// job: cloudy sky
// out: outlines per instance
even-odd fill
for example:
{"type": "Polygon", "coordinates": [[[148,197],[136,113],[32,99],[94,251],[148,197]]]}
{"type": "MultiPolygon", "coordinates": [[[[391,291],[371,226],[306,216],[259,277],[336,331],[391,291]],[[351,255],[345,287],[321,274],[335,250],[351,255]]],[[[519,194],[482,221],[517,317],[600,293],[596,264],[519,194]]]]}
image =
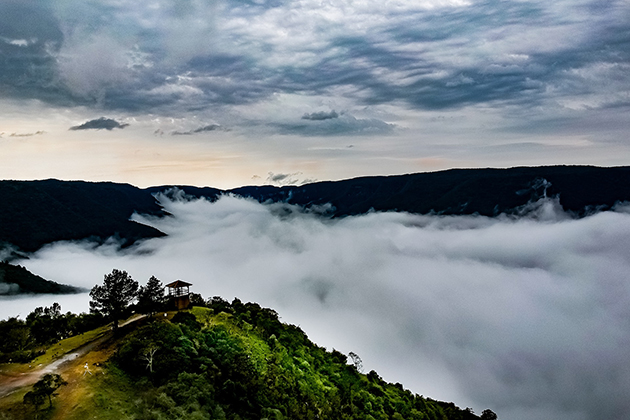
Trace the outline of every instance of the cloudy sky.
{"type": "Polygon", "coordinates": [[[138,2],[123,0],[2,0],[0,8],[0,179],[58,178],[121,181],[143,186],[174,183],[228,187],[268,182],[280,173],[295,182],[468,167],[562,164],[628,165],[630,117],[630,3],[626,0],[493,1],[461,0],[237,0],[153,0],[138,2]]]}
{"type": "MultiPolygon", "coordinates": [[[[207,298],[218,294],[229,300],[235,297],[276,309],[285,322],[299,325],[315,343],[347,353],[356,352],[363,360],[366,371],[375,370],[387,381],[399,382],[416,393],[472,408],[478,413],[489,407],[505,420],[627,420],[630,416],[630,282],[630,206],[618,206],[616,210],[576,220],[563,213],[553,198],[539,202],[521,217],[427,216],[398,213],[376,213],[330,220],[291,206],[262,204],[225,195],[216,203],[161,200],[171,218],[157,219],[135,218],[168,233],[167,237],[148,240],[130,249],[120,250],[114,241],[102,246],[86,243],[55,243],[18,263],[48,279],[91,288],[114,268],[125,270],[143,286],[153,274],[165,283],[181,278],[193,284],[192,290],[207,298]]],[[[63,311],[88,311],[89,296],[45,296],[1,301],[0,317],[25,316],[36,307],[59,302],[63,311]]]]}

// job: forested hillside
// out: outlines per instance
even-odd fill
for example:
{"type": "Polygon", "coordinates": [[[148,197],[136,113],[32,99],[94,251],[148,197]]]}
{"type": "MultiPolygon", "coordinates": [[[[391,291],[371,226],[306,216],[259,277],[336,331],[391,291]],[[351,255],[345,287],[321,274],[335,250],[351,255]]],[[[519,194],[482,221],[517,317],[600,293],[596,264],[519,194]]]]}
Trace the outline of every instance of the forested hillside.
{"type": "MultiPolygon", "coordinates": [[[[216,296],[208,301],[208,307],[195,307],[192,312],[178,312],[171,322],[158,319],[140,328],[123,341],[113,361],[113,366],[120,369],[140,391],[136,397],[136,416],[143,419],[419,419],[478,419],[470,410],[462,410],[452,404],[435,401],[412,393],[399,384],[385,383],[374,370],[363,375],[360,357],[351,352],[350,358],[335,350],[329,352],[311,342],[299,327],[281,323],[276,312],[253,303],[243,303],[237,299],[230,303],[216,296]]],[[[483,418],[493,418],[488,410],[483,418]]]]}
{"type": "Polygon", "coordinates": [[[28,336],[19,332],[36,332],[49,347],[29,356],[38,358],[23,365],[0,365],[0,411],[6,420],[45,419],[83,420],[88,419],[184,420],[337,419],[492,420],[498,417],[488,408],[478,417],[471,408],[462,409],[450,403],[433,400],[413,393],[400,384],[387,383],[374,371],[363,373],[361,357],[352,352],[347,356],[336,350],[328,351],[311,342],[299,327],[282,323],[275,311],[235,299],[231,303],[215,296],[188,311],[163,313],[143,318],[135,315],[116,332],[101,327],[83,334],[81,329],[70,331],[67,326],[79,320],[82,327],[105,319],[86,315],[61,315],[58,307],[40,309],[29,315],[26,322],[11,319],[0,322],[0,327],[7,336],[28,336]],[[44,375],[38,382],[15,391],[1,392],[5,388],[38,373],[31,368],[54,360],[67,360],[55,373],[44,375]],[[58,337],[45,333],[55,331],[59,326],[72,336],[57,343],[58,337]],[[3,378],[2,373],[8,370],[17,374],[17,379],[3,378]],[[72,356],[62,356],[61,349],[67,349],[72,356]]]}
{"type": "Polygon", "coordinates": [[[17,266],[4,262],[0,262],[0,296],[14,295],[24,293],[39,293],[60,294],[81,293],[83,289],[50,281],[31,273],[25,268],[21,266],[17,266]]]}
{"type": "Polygon", "coordinates": [[[18,247],[22,251],[33,252],[48,243],[61,240],[76,240],[90,238],[101,240],[111,237],[116,237],[128,244],[142,238],[162,236],[162,233],[150,227],[128,220],[134,212],[159,215],[163,213],[151,195],[131,185],[110,183],[94,183],[78,181],[43,180],[45,181],[0,181],[0,244],[18,247]]]}
{"type": "Polygon", "coordinates": [[[617,202],[630,201],[630,167],[605,168],[588,166],[551,166],[547,167],[520,167],[505,169],[455,169],[435,172],[393,176],[365,177],[333,182],[319,182],[306,185],[277,188],[269,187],[248,187],[231,190],[236,194],[253,197],[260,201],[282,201],[302,205],[320,205],[330,203],[333,207],[331,214],[337,217],[364,213],[371,210],[380,211],[402,211],[420,214],[432,213],[453,215],[474,214],[489,216],[517,211],[523,206],[544,196],[557,197],[564,210],[583,216],[594,210],[608,210],[617,202]]]}

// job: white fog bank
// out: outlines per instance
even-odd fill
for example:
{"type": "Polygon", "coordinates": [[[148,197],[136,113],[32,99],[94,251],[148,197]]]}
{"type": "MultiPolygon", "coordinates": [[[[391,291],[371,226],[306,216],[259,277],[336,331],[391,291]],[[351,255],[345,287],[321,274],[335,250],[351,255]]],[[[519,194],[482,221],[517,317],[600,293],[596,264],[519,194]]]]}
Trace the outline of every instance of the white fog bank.
{"type": "MultiPolygon", "coordinates": [[[[97,246],[84,243],[55,243],[20,263],[36,274],[62,283],[91,288],[114,268],[125,270],[143,285],[152,274],[166,283],[180,278],[193,284],[191,289],[207,298],[215,295],[255,302],[277,310],[285,322],[297,324],[319,345],[361,355],[366,371],[373,369],[390,382],[399,382],[416,393],[474,408],[477,413],[489,407],[505,420],[620,420],[630,418],[630,299],[630,214],[627,207],[575,220],[562,213],[552,199],[538,204],[539,208],[520,218],[460,216],[421,216],[402,213],[379,213],[329,220],[280,204],[264,205],[245,199],[226,196],[215,202],[160,199],[172,217],[160,219],[135,218],[168,233],[167,237],[149,240],[121,252],[116,244],[97,246]]],[[[61,302],[63,311],[88,311],[88,298],[84,293],[61,302]]],[[[33,307],[47,304],[24,299],[18,304],[23,318],[33,307]]],[[[1,302],[0,318],[15,315],[16,306],[1,302]]]]}

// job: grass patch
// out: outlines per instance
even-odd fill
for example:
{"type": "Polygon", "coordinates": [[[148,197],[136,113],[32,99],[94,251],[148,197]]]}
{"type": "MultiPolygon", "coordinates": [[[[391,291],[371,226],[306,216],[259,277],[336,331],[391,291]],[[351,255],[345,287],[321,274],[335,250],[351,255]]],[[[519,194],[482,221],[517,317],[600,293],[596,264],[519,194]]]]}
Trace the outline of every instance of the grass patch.
{"type": "Polygon", "coordinates": [[[14,376],[18,374],[22,373],[28,370],[28,364],[14,363],[5,363],[0,365],[0,377],[3,375],[10,376],[14,376]]]}
{"type": "Polygon", "coordinates": [[[81,385],[72,391],[72,395],[61,404],[54,419],[75,420],[95,419],[100,420],[121,420],[134,418],[136,401],[139,390],[133,385],[127,376],[114,366],[110,365],[104,370],[104,374],[99,374],[82,378],[81,385]]]}
{"type": "MultiPolygon", "coordinates": [[[[47,365],[63,355],[71,352],[93,341],[102,337],[111,331],[111,326],[108,324],[89,331],[73,336],[60,341],[47,349],[45,354],[42,355],[33,360],[32,365],[37,366],[40,364],[47,365]]],[[[119,324],[122,324],[139,315],[133,315],[126,320],[120,321],[119,324]]]]}
{"type": "Polygon", "coordinates": [[[73,351],[103,336],[110,331],[109,326],[104,326],[93,330],[62,340],[48,348],[45,354],[42,355],[33,360],[32,365],[37,366],[40,364],[46,365],[65,354],[73,351]]]}
{"type": "Polygon", "coordinates": [[[39,411],[35,412],[34,407],[23,404],[23,399],[25,394],[32,389],[30,386],[21,388],[10,394],[0,399],[0,420],[32,420],[36,418],[36,420],[46,420],[50,419],[54,412],[54,408],[49,411],[47,401],[41,406],[39,411]]]}
{"type": "Polygon", "coordinates": [[[189,312],[193,314],[197,319],[197,321],[205,326],[209,326],[213,324],[212,320],[214,317],[214,312],[212,309],[205,307],[193,307],[189,312]]]}
{"type": "Polygon", "coordinates": [[[23,398],[26,393],[31,390],[31,387],[23,387],[2,398],[0,404],[0,411],[2,411],[5,407],[12,406],[19,404],[21,405],[23,401],[23,398]]]}

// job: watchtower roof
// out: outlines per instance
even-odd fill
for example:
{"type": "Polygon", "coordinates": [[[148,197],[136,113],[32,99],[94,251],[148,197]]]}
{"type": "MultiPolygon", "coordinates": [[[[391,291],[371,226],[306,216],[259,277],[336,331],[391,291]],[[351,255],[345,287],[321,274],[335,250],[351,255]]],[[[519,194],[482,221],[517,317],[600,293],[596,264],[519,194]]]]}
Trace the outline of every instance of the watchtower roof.
{"type": "Polygon", "coordinates": [[[173,288],[177,288],[191,286],[192,284],[181,280],[177,280],[173,282],[166,285],[165,287],[173,288]]]}

